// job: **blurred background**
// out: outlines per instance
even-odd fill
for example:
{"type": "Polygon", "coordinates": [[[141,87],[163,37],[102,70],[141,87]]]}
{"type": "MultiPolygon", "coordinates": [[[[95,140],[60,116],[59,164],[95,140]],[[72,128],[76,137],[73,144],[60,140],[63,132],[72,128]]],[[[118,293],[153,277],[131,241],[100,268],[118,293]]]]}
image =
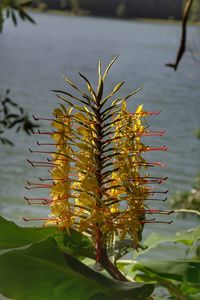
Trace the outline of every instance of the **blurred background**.
{"type": "MultiPolygon", "coordinates": [[[[190,192],[200,169],[200,142],[198,138],[200,123],[200,87],[199,83],[200,73],[200,4],[198,0],[194,1],[190,13],[190,21],[188,25],[187,51],[184,55],[176,72],[164,64],[175,60],[181,33],[181,19],[185,1],[181,0],[48,0],[44,1],[32,1],[27,8],[27,1],[5,1],[1,7],[0,62],[1,75],[0,80],[0,90],[1,102],[7,98],[18,104],[19,108],[11,104],[11,108],[24,116],[27,111],[30,121],[32,115],[49,118],[53,109],[58,106],[59,100],[51,90],[55,89],[70,90],[64,82],[63,74],[76,83],[79,83],[78,72],[85,74],[95,86],[97,82],[97,65],[100,58],[104,68],[115,55],[120,55],[107,78],[106,92],[110,91],[119,81],[125,80],[126,83],[121,90],[121,96],[125,95],[138,87],[143,86],[142,90],[128,101],[128,108],[134,112],[138,104],[143,103],[145,110],[156,111],[161,111],[160,116],[153,116],[148,119],[152,130],[166,130],[166,135],[162,137],[145,138],[144,142],[150,146],[161,146],[165,145],[169,147],[168,152],[158,152],[151,154],[150,160],[166,162],[168,167],[162,168],[154,168],[153,175],[169,178],[162,190],[169,189],[168,198],[171,199],[177,192],[186,193],[190,192]],[[7,89],[11,91],[6,94],[7,89]]],[[[37,149],[36,140],[45,141],[43,136],[27,135],[21,131],[16,132],[18,122],[5,130],[0,127],[1,137],[13,142],[14,147],[4,140],[0,145],[0,211],[1,215],[23,226],[27,225],[21,218],[34,217],[38,218],[48,216],[49,212],[48,208],[40,206],[28,206],[23,197],[28,194],[24,187],[27,180],[35,181],[47,171],[43,168],[32,168],[25,159],[30,159],[28,148],[37,149]]],[[[169,217],[175,221],[172,225],[150,225],[146,230],[146,235],[152,231],[161,232],[165,231],[172,232],[191,227],[197,224],[197,218],[193,216],[183,220],[173,215],[169,217]]],[[[41,130],[50,130],[50,123],[40,121],[41,130]]],[[[42,155],[34,156],[35,160],[47,159],[42,155]]],[[[44,194],[37,191],[32,196],[41,196],[44,194]]],[[[165,204],[165,208],[170,208],[170,201],[165,204]]],[[[153,202],[150,207],[157,207],[157,203],[153,202]]],[[[3,108],[1,108],[1,118],[3,114],[3,108]]],[[[39,223],[29,223],[34,226],[39,223]]],[[[85,87],[80,83],[81,88],[85,87]]]]}

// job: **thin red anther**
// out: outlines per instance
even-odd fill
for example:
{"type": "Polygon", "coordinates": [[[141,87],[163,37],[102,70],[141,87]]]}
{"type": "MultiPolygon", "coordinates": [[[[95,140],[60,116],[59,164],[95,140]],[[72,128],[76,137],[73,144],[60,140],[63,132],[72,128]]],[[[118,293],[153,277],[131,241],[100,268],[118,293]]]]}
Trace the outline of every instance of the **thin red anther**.
{"type": "Polygon", "coordinates": [[[165,130],[161,131],[154,131],[142,132],[135,135],[137,136],[163,136],[165,134],[165,130]]]}
{"type": "Polygon", "coordinates": [[[165,163],[157,162],[151,162],[147,163],[151,166],[151,165],[154,166],[164,167],[168,164],[165,163]]]}
{"type": "Polygon", "coordinates": [[[32,115],[34,120],[36,121],[41,120],[54,121],[56,121],[54,119],[50,118],[36,117],[34,116],[36,115],[32,115]]]}
{"type": "MultiPolygon", "coordinates": [[[[167,211],[163,210],[151,209],[147,210],[145,210],[145,215],[146,214],[164,214],[169,215],[173,213],[175,211],[173,210],[167,211]]],[[[141,211],[141,213],[144,212],[144,211],[141,211]]]]}
{"type": "Polygon", "coordinates": [[[54,166],[56,165],[49,162],[45,162],[35,161],[31,161],[28,159],[27,158],[28,163],[30,163],[34,168],[35,166],[35,164],[40,165],[50,166],[54,166]]]}
{"type": "Polygon", "coordinates": [[[166,224],[170,224],[174,221],[173,220],[167,221],[157,221],[157,220],[154,222],[146,222],[149,223],[153,223],[166,224]]]}
{"type": "Polygon", "coordinates": [[[40,146],[62,146],[66,144],[63,143],[41,143],[38,141],[37,140],[37,145],[40,146]]]}
{"type": "Polygon", "coordinates": [[[133,115],[145,115],[143,116],[148,115],[158,115],[162,112],[160,111],[152,111],[148,112],[144,111],[143,112],[133,113],[133,115]]]}
{"type": "MultiPolygon", "coordinates": [[[[139,198],[135,198],[132,200],[139,201],[160,201],[165,202],[167,199],[167,197],[163,199],[151,198],[147,199],[139,198]]],[[[108,201],[115,200],[119,202],[119,201],[117,198],[113,198],[115,199],[107,200],[108,201]]],[[[128,198],[125,198],[121,200],[120,201],[126,201],[127,199],[128,198]]],[[[146,193],[149,194],[149,193],[150,192],[146,193]]]]}
{"type": "Polygon", "coordinates": [[[52,221],[52,220],[55,221],[58,219],[54,218],[28,218],[30,219],[26,218],[22,218],[25,222],[34,221],[45,221],[45,220],[49,221],[47,220],[52,221]]]}
{"type": "Polygon", "coordinates": [[[39,198],[35,197],[37,198],[31,198],[25,197],[23,198],[27,201],[38,201],[38,200],[46,202],[51,201],[51,199],[47,198],[43,198],[37,197],[39,198]]]}
{"type": "Polygon", "coordinates": [[[168,215],[172,214],[173,212],[174,214],[174,210],[170,210],[169,212],[168,210],[168,215]]]}
{"type": "MultiPolygon", "coordinates": [[[[50,155],[54,154],[59,156],[63,156],[65,158],[69,157],[63,153],[61,153],[53,151],[46,151],[40,150],[42,151],[38,150],[31,150],[29,147],[29,151],[32,153],[36,153],[47,154],[52,154],[50,155]]],[[[48,157],[47,159],[49,162],[52,161],[60,160],[67,161],[69,160],[63,159],[57,159],[57,158],[50,160],[48,157]]],[[[71,158],[70,159],[78,161],[77,160],[76,158],[71,158]]]]}
{"type": "Polygon", "coordinates": [[[42,181],[59,181],[66,182],[70,180],[69,178],[57,178],[59,179],[53,178],[43,178],[39,177],[39,180],[42,181]]]}
{"type": "Polygon", "coordinates": [[[135,161],[137,162],[132,162],[132,164],[138,166],[136,165],[147,166],[152,167],[155,166],[164,167],[167,165],[165,163],[157,162],[139,162],[135,161]]]}
{"type": "Polygon", "coordinates": [[[37,165],[33,165],[33,167],[45,167],[48,168],[46,167],[50,168],[54,168],[56,166],[54,165],[47,165],[39,164],[37,165]]]}
{"type": "Polygon", "coordinates": [[[46,187],[40,187],[42,186],[38,187],[37,186],[31,187],[29,187],[25,186],[26,191],[27,190],[30,190],[40,188],[48,188],[46,187]]]}
{"type": "Polygon", "coordinates": [[[59,156],[60,155],[64,157],[65,158],[51,158],[53,159],[47,158],[47,161],[51,163],[52,162],[56,165],[57,165],[56,162],[58,161],[65,162],[69,163],[71,161],[76,162],[80,162],[80,160],[74,157],[70,157],[64,154],[56,152],[51,152],[51,154],[54,154],[59,156]]]}
{"type": "Polygon", "coordinates": [[[26,160],[30,163],[37,164],[39,164],[52,165],[52,163],[39,161],[34,161],[26,160]]]}
{"type": "Polygon", "coordinates": [[[33,162],[28,159],[27,160],[28,164],[29,163],[34,167],[35,167],[33,162]]]}
{"type": "Polygon", "coordinates": [[[144,200],[151,201],[160,201],[165,202],[167,199],[167,197],[163,199],[156,199],[154,198],[146,199],[144,200]]]}
{"type": "Polygon", "coordinates": [[[145,112],[149,115],[158,115],[162,112],[160,111],[153,111],[149,112],[145,112]]]}
{"type": "MultiPolygon", "coordinates": [[[[68,159],[60,158],[51,158],[51,159],[47,157],[47,161],[50,162],[62,161],[63,162],[69,162],[70,158],[69,160],[67,157],[64,157],[68,159]]],[[[61,155],[59,153],[51,152],[52,154],[56,154],[61,155]]],[[[73,160],[76,160],[76,158],[73,158],[73,160]]]]}
{"type": "Polygon", "coordinates": [[[53,181],[55,179],[51,178],[43,178],[39,177],[39,180],[42,181],[53,181]]]}
{"type": "Polygon", "coordinates": [[[54,131],[48,132],[41,132],[38,128],[38,131],[32,133],[34,134],[38,134],[51,135],[55,133],[58,133],[56,132],[52,132],[54,131]]]}
{"type": "Polygon", "coordinates": [[[156,183],[160,184],[164,181],[167,180],[168,177],[161,178],[153,177],[138,177],[140,178],[130,179],[127,181],[134,181],[138,182],[141,181],[142,183],[146,183],[150,184],[153,183],[151,184],[156,183]]]}
{"type": "Polygon", "coordinates": [[[156,194],[167,194],[169,190],[165,190],[167,191],[151,191],[153,192],[149,191],[149,194],[153,195],[156,194]]]}
{"type": "Polygon", "coordinates": [[[57,118],[68,118],[69,120],[69,116],[65,115],[60,116],[56,115],[54,115],[56,119],[57,118]]]}
{"type": "Polygon", "coordinates": [[[160,179],[160,183],[161,183],[167,180],[168,178],[169,177],[164,177],[160,179]]]}
{"type": "Polygon", "coordinates": [[[152,148],[154,147],[149,147],[144,150],[145,152],[152,151],[167,151],[168,149],[168,147],[166,146],[162,146],[164,147],[152,148]]]}
{"type": "Polygon", "coordinates": [[[140,222],[141,224],[150,223],[157,224],[155,223],[166,224],[170,224],[174,221],[170,220],[172,221],[161,221],[154,219],[146,219],[140,222]]]}
{"type": "Polygon", "coordinates": [[[141,221],[140,220],[140,224],[143,224],[151,222],[151,223],[155,223],[156,219],[155,218],[153,219],[148,219],[150,220],[145,219],[141,221]]]}
{"type": "Polygon", "coordinates": [[[43,202],[37,202],[31,203],[28,199],[27,201],[28,205],[45,205],[47,203],[43,202]]]}
{"type": "MultiPolygon", "coordinates": [[[[52,185],[40,183],[35,183],[29,182],[27,179],[27,184],[31,186],[35,186],[48,187],[52,187],[52,185]]],[[[54,183],[53,185],[55,185],[54,183]]]]}
{"type": "MultiPolygon", "coordinates": [[[[29,148],[30,153],[35,153],[48,154],[53,154],[56,152],[50,151],[37,150],[33,150],[29,148]]],[[[58,154],[60,154],[59,152],[58,154]]]]}

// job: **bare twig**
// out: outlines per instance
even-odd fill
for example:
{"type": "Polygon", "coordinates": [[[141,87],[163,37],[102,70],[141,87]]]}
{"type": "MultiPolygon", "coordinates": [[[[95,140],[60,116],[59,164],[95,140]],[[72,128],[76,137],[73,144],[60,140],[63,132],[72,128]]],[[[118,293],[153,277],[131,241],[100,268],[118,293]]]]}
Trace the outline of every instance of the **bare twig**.
{"type": "Polygon", "coordinates": [[[175,63],[167,63],[166,66],[174,68],[175,72],[176,71],[180,61],[186,49],[186,42],[187,24],[188,18],[193,2],[193,0],[187,0],[185,5],[183,14],[182,23],[182,33],[180,41],[179,49],[178,50],[176,59],[175,63]]]}

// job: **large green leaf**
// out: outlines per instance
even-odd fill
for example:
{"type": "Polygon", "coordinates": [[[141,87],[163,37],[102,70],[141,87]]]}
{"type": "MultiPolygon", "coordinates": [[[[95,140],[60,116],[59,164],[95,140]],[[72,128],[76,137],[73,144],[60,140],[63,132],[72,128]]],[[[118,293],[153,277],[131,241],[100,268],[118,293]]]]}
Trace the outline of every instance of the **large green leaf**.
{"type": "Polygon", "coordinates": [[[198,240],[199,242],[200,238],[200,226],[199,226],[195,228],[194,227],[193,236],[193,247],[197,242],[198,240]]]}
{"type": "Polygon", "coordinates": [[[5,249],[10,249],[25,246],[38,241],[43,240],[49,237],[54,237],[59,247],[64,251],[73,255],[80,256],[84,256],[94,258],[92,248],[89,239],[80,233],[74,230],[70,229],[70,235],[62,231],[55,227],[34,227],[36,228],[28,227],[21,227],[17,226],[14,222],[9,221],[1,217],[0,218],[0,226],[1,230],[0,233],[0,250],[5,249]]]}
{"type": "Polygon", "coordinates": [[[134,277],[138,281],[156,283],[162,286],[167,289],[172,296],[173,297],[169,299],[195,300],[199,299],[200,283],[200,261],[190,260],[184,259],[186,260],[166,261],[151,261],[139,263],[135,264],[132,268],[130,272],[135,275],[138,270],[140,272],[134,277]]]}
{"type": "Polygon", "coordinates": [[[143,250],[144,249],[139,249],[137,253],[136,251],[133,255],[133,258],[135,258],[142,254],[144,254],[150,250],[156,247],[160,244],[168,242],[174,242],[183,243],[187,245],[194,245],[200,238],[200,226],[198,226],[198,227],[187,230],[180,232],[176,232],[175,234],[166,236],[155,233],[150,234],[146,240],[143,243],[147,248],[143,250]]]}
{"type": "Polygon", "coordinates": [[[99,273],[92,270],[68,254],[63,255],[53,239],[49,239],[33,244],[25,249],[18,249],[5,253],[0,256],[0,292],[7,297],[17,300],[55,300],[60,299],[65,300],[100,300],[104,299],[127,300],[131,299],[138,300],[147,299],[152,293],[154,286],[149,284],[120,282],[112,280],[99,273]]]}
{"type": "Polygon", "coordinates": [[[34,242],[44,239],[55,234],[56,230],[56,229],[52,227],[36,228],[21,227],[17,226],[14,222],[9,221],[0,216],[0,250],[5,249],[15,248],[27,245],[34,242]]]}
{"type": "Polygon", "coordinates": [[[183,260],[167,261],[162,260],[150,261],[145,262],[137,263],[133,266],[132,270],[139,270],[151,277],[153,278],[157,276],[167,279],[174,280],[179,282],[183,282],[195,284],[199,284],[200,286],[200,261],[188,259],[183,260]]]}

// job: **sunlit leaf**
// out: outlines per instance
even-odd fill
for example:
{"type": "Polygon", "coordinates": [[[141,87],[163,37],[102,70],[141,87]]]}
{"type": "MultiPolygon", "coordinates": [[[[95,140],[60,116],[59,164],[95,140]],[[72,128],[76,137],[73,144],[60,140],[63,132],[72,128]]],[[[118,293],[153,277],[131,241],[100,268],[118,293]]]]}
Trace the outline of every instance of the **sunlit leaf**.
{"type": "Polygon", "coordinates": [[[1,217],[0,218],[0,250],[16,248],[28,245],[35,242],[43,240],[49,237],[54,237],[59,247],[64,251],[69,253],[73,255],[82,256],[86,256],[93,257],[91,245],[87,237],[76,231],[70,228],[70,236],[65,232],[61,231],[54,227],[34,227],[36,228],[30,227],[21,227],[17,226],[14,222],[9,221],[1,217]]]}
{"type": "Polygon", "coordinates": [[[15,248],[27,245],[34,242],[41,240],[54,235],[57,229],[53,228],[54,227],[42,228],[35,228],[21,227],[17,226],[14,222],[9,221],[0,216],[0,250],[5,249],[15,248]]]}
{"type": "Polygon", "coordinates": [[[154,260],[143,262],[137,263],[133,266],[132,270],[138,270],[144,273],[153,279],[157,276],[159,276],[165,279],[175,280],[175,281],[191,283],[200,285],[200,261],[188,259],[184,259],[186,260],[167,261],[163,260],[154,260]]]}
{"type": "Polygon", "coordinates": [[[200,226],[198,226],[198,227],[187,230],[180,232],[178,232],[172,235],[164,236],[166,235],[161,235],[157,233],[152,233],[143,243],[144,245],[148,247],[144,250],[140,249],[138,252],[133,254],[133,258],[135,258],[142,254],[144,254],[148,252],[150,250],[154,248],[163,243],[168,242],[173,242],[182,243],[188,245],[194,245],[200,238],[200,226]]]}
{"type": "Polygon", "coordinates": [[[68,299],[81,300],[114,299],[118,300],[125,299],[144,300],[152,294],[154,286],[147,284],[131,282],[120,282],[112,280],[99,273],[94,271],[67,254],[63,255],[52,238],[32,245],[28,248],[24,250],[15,250],[4,254],[0,256],[0,292],[5,296],[17,300],[22,300],[26,299],[33,300],[47,300],[68,299]]]}

